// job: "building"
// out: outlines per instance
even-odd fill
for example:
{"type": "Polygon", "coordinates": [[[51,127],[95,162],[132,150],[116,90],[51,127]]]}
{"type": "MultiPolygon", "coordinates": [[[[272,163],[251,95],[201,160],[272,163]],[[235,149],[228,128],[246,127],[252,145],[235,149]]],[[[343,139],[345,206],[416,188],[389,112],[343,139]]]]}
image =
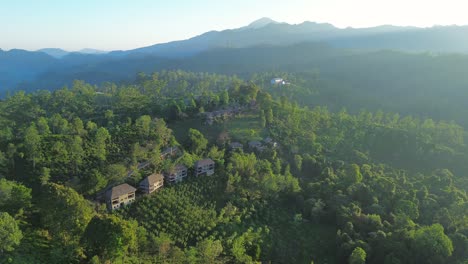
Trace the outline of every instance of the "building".
{"type": "Polygon", "coordinates": [[[209,159],[202,159],[204,160],[200,160],[195,163],[195,175],[198,176],[203,174],[210,175],[214,174],[214,171],[215,163],[213,160],[209,159]]]}
{"type": "Polygon", "coordinates": [[[179,152],[179,148],[176,146],[172,146],[165,149],[161,152],[161,158],[173,157],[177,155],[179,152]]]}
{"type": "Polygon", "coordinates": [[[123,206],[126,205],[130,204],[135,201],[135,196],[136,188],[133,187],[128,184],[124,183],[113,187],[107,190],[106,195],[106,203],[108,207],[109,210],[114,210],[118,209],[123,206]]]}
{"type": "Polygon", "coordinates": [[[215,117],[214,119],[214,117],[212,113],[208,113],[210,114],[207,114],[205,123],[209,125],[213,125],[215,117]]]}
{"type": "Polygon", "coordinates": [[[263,151],[265,148],[260,141],[250,141],[248,144],[250,149],[261,151],[263,151]]]}
{"type": "Polygon", "coordinates": [[[172,183],[176,183],[180,182],[186,178],[188,174],[188,168],[183,165],[179,164],[167,172],[165,172],[165,177],[167,182],[172,183]]]}
{"type": "Polygon", "coordinates": [[[148,176],[141,181],[139,185],[139,189],[144,192],[144,193],[149,194],[163,187],[164,182],[164,178],[162,174],[156,173],[155,173],[148,176]]]}
{"type": "Polygon", "coordinates": [[[278,84],[283,84],[283,81],[285,81],[281,78],[275,78],[271,80],[271,84],[273,85],[278,84]]]}
{"type": "Polygon", "coordinates": [[[263,140],[266,144],[271,146],[275,148],[276,148],[278,144],[273,139],[269,137],[268,137],[263,140]]]}
{"type": "Polygon", "coordinates": [[[241,149],[242,151],[243,147],[243,144],[242,144],[238,142],[232,142],[229,146],[231,150],[241,149]]]}

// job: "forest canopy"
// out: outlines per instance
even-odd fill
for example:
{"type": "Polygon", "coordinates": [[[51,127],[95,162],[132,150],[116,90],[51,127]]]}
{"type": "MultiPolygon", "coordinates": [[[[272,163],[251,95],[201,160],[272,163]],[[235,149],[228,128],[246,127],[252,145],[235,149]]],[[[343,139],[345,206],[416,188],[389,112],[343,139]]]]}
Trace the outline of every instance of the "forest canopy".
{"type": "Polygon", "coordinates": [[[465,263],[468,258],[467,150],[465,126],[450,120],[407,112],[401,113],[379,110],[336,109],[317,102],[315,83],[292,74],[283,76],[291,85],[271,85],[270,81],[277,73],[258,73],[247,81],[235,76],[177,71],[165,71],[151,74],[141,73],[130,83],[108,83],[98,86],[79,81],[56,91],[16,92],[0,103],[0,263],[349,263],[465,263]],[[110,212],[98,198],[105,189],[123,183],[138,187],[142,179],[151,174],[171,171],[180,163],[189,169],[189,176],[181,183],[168,185],[149,195],[138,195],[136,201],[121,209],[110,212]],[[214,175],[194,177],[194,162],[208,157],[215,162],[214,175]],[[169,157],[161,154],[176,146],[179,153],[169,157]]]}

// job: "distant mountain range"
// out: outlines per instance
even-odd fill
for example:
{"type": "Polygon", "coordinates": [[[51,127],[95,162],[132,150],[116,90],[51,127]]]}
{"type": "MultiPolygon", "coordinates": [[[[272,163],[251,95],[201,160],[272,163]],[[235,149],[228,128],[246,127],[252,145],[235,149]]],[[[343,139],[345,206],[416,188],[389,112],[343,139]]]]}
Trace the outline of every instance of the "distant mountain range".
{"type": "Polygon", "coordinates": [[[78,51],[74,51],[72,52],[57,48],[46,48],[42,49],[36,51],[38,52],[43,52],[53,57],[57,58],[61,58],[71,53],[88,54],[105,54],[109,52],[95,49],[86,48],[78,51]]]}
{"type": "MultiPolygon", "coordinates": [[[[260,47],[285,47],[305,43],[322,43],[331,48],[335,48],[333,53],[342,54],[336,49],[352,49],[366,52],[385,49],[410,52],[451,53],[468,53],[468,26],[440,26],[428,28],[385,26],[366,28],[347,28],[341,29],[325,23],[306,22],[294,25],[274,21],[268,18],[262,18],[244,27],[220,31],[211,31],[186,40],[169,42],[131,50],[106,52],[89,49],[73,52],[52,48],[35,51],[13,50],[6,51],[0,50],[0,92],[20,87],[32,89],[38,88],[55,89],[71,82],[73,78],[82,78],[92,82],[99,82],[109,80],[124,79],[138,71],[151,71],[167,67],[176,68],[184,68],[186,62],[198,66],[201,69],[208,68],[205,62],[196,60],[215,55],[221,58],[227,53],[235,53],[239,50],[260,47]]],[[[235,67],[232,61],[216,61],[231,68],[235,67]]],[[[279,48],[274,52],[281,52],[279,48]]],[[[277,54],[270,54],[273,58],[277,54]]],[[[198,70],[196,66],[191,69],[198,70]]]]}

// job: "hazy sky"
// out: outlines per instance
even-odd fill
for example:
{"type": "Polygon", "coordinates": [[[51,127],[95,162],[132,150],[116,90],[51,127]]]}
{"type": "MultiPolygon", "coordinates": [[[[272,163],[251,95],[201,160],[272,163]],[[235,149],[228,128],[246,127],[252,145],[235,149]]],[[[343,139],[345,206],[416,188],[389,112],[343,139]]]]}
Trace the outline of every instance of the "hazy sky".
{"type": "Polygon", "coordinates": [[[241,27],[261,17],[269,17],[280,22],[299,23],[305,21],[328,22],[340,27],[367,27],[385,24],[423,26],[458,24],[459,25],[468,25],[468,2],[460,0],[387,0],[237,0],[231,1],[215,0],[47,0],[0,0],[0,48],[4,49],[19,48],[31,50],[48,47],[55,47],[71,50],[86,48],[93,48],[106,50],[129,49],[175,40],[184,39],[212,30],[218,30],[241,27]]]}

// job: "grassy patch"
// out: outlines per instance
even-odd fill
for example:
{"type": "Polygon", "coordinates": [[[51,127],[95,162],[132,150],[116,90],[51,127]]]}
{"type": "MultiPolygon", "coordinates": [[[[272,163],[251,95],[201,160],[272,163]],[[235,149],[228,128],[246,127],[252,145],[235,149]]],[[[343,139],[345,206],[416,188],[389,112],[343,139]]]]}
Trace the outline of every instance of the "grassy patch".
{"type": "Polygon", "coordinates": [[[267,131],[261,127],[258,116],[255,114],[245,114],[240,116],[233,118],[223,122],[218,122],[211,125],[207,125],[203,124],[202,120],[198,118],[189,119],[181,121],[177,121],[169,124],[169,128],[171,128],[176,138],[180,142],[184,142],[186,139],[190,128],[196,129],[203,133],[206,138],[211,142],[215,142],[221,132],[226,131],[228,132],[232,140],[244,142],[252,140],[260,140],[267,136],[267,131]]]}

